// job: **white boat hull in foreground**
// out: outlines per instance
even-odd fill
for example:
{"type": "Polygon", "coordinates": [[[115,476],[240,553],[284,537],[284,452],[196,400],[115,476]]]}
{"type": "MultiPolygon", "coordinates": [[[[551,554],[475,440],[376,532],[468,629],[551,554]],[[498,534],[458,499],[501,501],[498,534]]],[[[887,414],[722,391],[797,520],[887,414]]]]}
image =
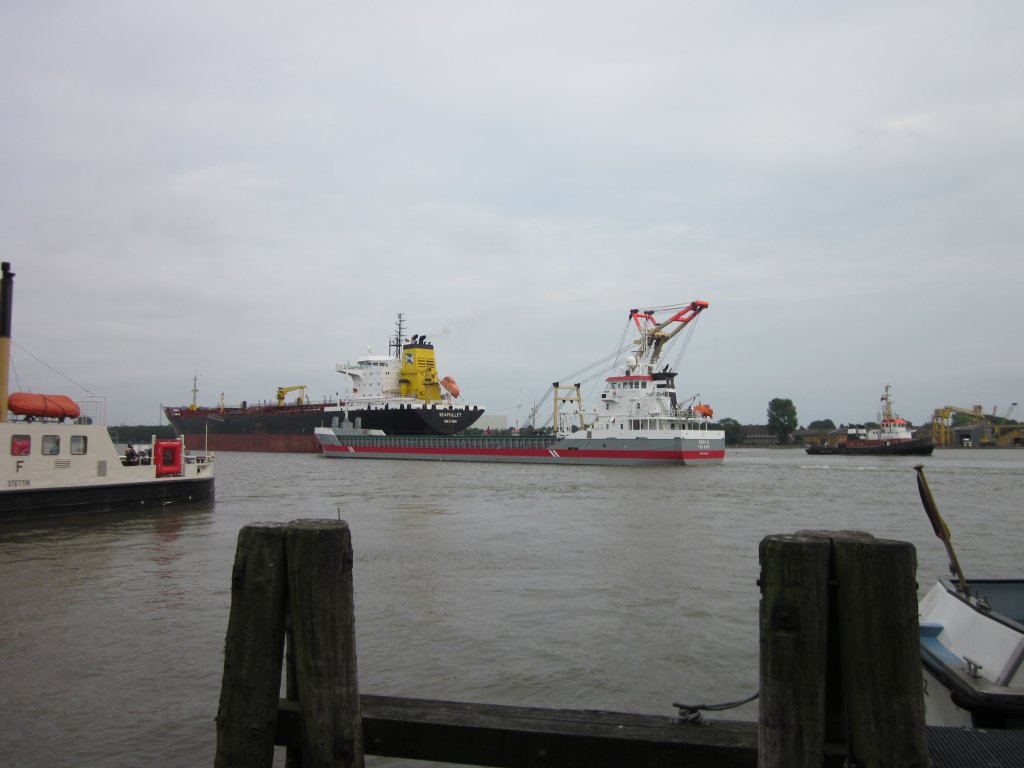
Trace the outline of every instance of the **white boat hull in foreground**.
{"type": "Polygon", "coordinates": [[[925,690],[926,719],[929,725],[960,726],[979,728],[1024,729],[1024,580],[970,580],[967,595],[958,590],[955,582],[944,578],[937,582],[920,602],[920,637],[925,690]]]}

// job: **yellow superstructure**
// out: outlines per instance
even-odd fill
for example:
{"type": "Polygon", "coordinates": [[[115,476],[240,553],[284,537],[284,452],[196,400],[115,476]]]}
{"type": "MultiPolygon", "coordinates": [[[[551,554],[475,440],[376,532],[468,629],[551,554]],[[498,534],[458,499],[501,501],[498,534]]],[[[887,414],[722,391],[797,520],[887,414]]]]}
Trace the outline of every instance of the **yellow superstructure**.
{"type": "Polygon", "coordinates": [[[399,394],[404,397],[413,397],[429,402],[441,400],[441,392],[433,345],[423,341],[406,342],[402,348],[402,362],[399,378],[399,394]]]}

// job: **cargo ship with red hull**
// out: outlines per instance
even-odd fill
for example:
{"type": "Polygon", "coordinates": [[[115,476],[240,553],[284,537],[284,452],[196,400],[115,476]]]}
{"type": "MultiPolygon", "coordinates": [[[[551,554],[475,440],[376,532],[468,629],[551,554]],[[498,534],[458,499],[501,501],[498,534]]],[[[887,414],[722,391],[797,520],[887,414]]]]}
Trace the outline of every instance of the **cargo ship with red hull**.
{"type": "Polygon", "coordinates": [[[343,407],[327,409],[332,416],[332,425],[315,429],[325,458],[346,458],[622,466],[683,465],[720,464],[724,458],[724,431],[713,424],[713,411],[707,404],[696,402],[698,395],[679,403],[675,381],[677,375],[661,358],[670,342],[709,305],[700,299],[684,306],[630,311],[627,330],[640,333],[638,339],[619,350],[615,371],[608,377],[596,407],[585,407],[579,383],[568,385],[552,384],[552,426],[532,430],[532,435],[439,435],[427,437],[375,429],[343,407]],[[665,311],[670,315],[660,323],[654,316],[665,311]]]}
{"type": "Polygon", "coordinates": [[[307,398],[305,386],[280,387],[275,401],[251,405],[244,402],[238,406],[201,407],[195,404],[196,389],[193,385],[193,402],[190,406],[167,407],[163,410],[175,431],[190,448],[220,451],[287,452],[319,453],[322,449],[314,430],[330,425],[339,410],[343,410],[363,427],[389,435],[448,435],[466,430],[484,414],[483,407],[466,405],[455,379],[438,375],[434,346],[423,333],[406,337],[403,316],[399,314],[387,355],[374,355],[370,351],[353,362],[338,364],[335,370],[347,377],[350,393],[341,399],[312,402],[307,398]],[[297,392],[296,400],[287,403],[288,393],[297,392]]]}
{"type": "Polygon", "coordinates": [[[336,403],[325,402],[321,404],[303,404],[265,405],[229,407],[165,408],[165,414],[178,436],[183,437],[188,448],[198,450],[206,447],[215,451],[292,452],[314,453],[320,450],[313,430],[325,423],[324,408],[336,403]]]}

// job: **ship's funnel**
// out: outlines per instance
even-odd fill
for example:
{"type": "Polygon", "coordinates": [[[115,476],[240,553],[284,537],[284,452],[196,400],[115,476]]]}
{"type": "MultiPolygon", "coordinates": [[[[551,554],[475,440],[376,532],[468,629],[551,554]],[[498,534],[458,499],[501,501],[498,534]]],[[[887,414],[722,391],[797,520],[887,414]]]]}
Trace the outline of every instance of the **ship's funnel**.
{"type": "Polygon", "coordinates": [[[10,271],[10,263],[2,261],[2,279],[0,279],[0,419],[6,421],[8,412],[8,387],[13,298],[13,283],[14,273],[10,271]]]}

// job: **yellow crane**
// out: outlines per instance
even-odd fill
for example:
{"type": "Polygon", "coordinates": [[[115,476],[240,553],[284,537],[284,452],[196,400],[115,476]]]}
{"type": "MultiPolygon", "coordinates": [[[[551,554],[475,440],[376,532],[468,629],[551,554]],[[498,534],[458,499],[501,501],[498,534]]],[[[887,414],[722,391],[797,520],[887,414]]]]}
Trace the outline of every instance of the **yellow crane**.
{"type": "Polygon", "coordinates": [[[932,441],[936,446],[945,447],[951,447],[953,443],[952,418],[953,414],[958,414],[970,417],[970,424],[991,424],[984,412],[983,408],[980,404],[969,408],[965,408],[948,405],[934,410],[932,422],[932,441]]]}
{"type": "Polygon", "coordinates": [[[297,386],[281,387],[277,388],[277,405],[284,405],[287,393],[297,390],[300,390],[300,394],[296,400],[296,404],[303,405],[307,402],[305,394],[308,385],[295,385],[297,386]]]}
{"type": "Polygon", "coordinates": [[[997,416],[998,407],[993,407],[991,415],[985,413],[982,405],[975,405],[971,409],[948,405],[934,410],[932,422],[932,439],[936,446],[952,448],[954,439],[953,422],[953,414],[959,414],[967,417],[971,426],[979,425],[984,427],[979,440],[979,445],[994,445],[1001,446],[1024,444],[1024,427],[1016,423],[1008,423],[1009,417],[1015,410],[1017,403],[1012,403],[997,416]]]}

